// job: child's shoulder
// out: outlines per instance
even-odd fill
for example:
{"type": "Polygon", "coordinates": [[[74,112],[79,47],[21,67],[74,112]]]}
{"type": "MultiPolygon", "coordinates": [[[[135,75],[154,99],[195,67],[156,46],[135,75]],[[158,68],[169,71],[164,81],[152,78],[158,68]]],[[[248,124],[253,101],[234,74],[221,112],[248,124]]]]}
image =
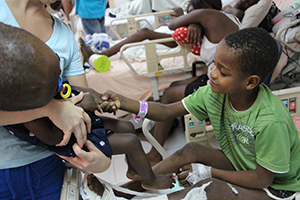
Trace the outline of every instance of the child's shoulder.
{"type": "Polygon", "coordinates": [[[279,98],[275,95],[273,93],[266,85],[262,84],[260,87],[260,90],[256,101],[260,106],[257,108],[261,110],[260,112],[264,112],[266,117],[267,116],[270,117],[270,121],[273,117],[274,120],[278,120],[288,118],[290,118],[290,114],[287,108],[279,98]]]}

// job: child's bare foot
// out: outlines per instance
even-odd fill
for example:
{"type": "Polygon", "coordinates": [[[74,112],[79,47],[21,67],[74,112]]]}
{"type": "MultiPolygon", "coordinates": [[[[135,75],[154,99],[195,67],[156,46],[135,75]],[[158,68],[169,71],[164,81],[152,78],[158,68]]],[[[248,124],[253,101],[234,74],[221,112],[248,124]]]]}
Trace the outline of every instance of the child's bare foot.
{"type": "Polygon", "coordinates": [[[147,190],[154,190],[169,189],[173,187],[174,187],[175,179],[176,174],[170,174],[166,175],[155,175],[155,179],[150,181],[143,181],[142,183],[142,187],[147,190]]]}
{"type": "Polygon", "coordinates": [[[87,177],[87,184],[90,190],[96,193],[97,195],[102,196],[104,191],[104,187],[100,182],[93,174],[89,174],[87,177]]]}
{"type": "Polygon", "coordinates": [[[128,171],[126,173],[127,178],[133,180],[137,181],[141,181],[142,180],[139,174],[136,174],[138,173],[134,170],[130,170],[130,168],[128,168],[128,171]]]}
{"type": "Polygon", "coordinates": [[[94,52],[87,46],[82,38],[79,38],[80,46],[81,46],[80,48],[82,53],[84,57],[84,61],[88,62],[90,56],[94,54],[94,52]]]}

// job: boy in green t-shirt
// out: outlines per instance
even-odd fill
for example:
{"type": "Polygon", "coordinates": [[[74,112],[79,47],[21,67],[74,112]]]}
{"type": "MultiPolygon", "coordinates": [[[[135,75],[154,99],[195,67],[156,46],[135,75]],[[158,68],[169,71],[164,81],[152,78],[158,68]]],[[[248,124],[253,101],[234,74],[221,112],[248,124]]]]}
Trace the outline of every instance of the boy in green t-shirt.
{"type": "Polygon", "coordinates": [[[166,159],[154,166],[154,172],[159,174],[176,172],[182,185],[194,185],[179,192],[167,195],[167,199],[182,199],[193,187],[198,186],[193,195],[201,195],[210,199],[249,199],[276,199],[273,195],[281,198],[294,197],[300,190],[300,146],[298,133],[291,116],[283,104],[262,82],[274,69],[277,63],[278,53],[278,47],[275,40],[265,31],[259,28],[251,28],[241,30],[226,36],[218,45],[215,55],[215,67],[210,73],[210,85],[201,88],[193,94],[176,103],[166,105],[155,102],[139,102],[108,91],[103,96],[102,109],[110,112],[117,108],[137,114],[141,117],[145,117],[157,121],[161,121],[191,113],[199,120],[210,119],[222,150],[207,147],[196,143],[189,143],[166,159]],[[205,187],[199,187],[206,183],[205,187]]]}

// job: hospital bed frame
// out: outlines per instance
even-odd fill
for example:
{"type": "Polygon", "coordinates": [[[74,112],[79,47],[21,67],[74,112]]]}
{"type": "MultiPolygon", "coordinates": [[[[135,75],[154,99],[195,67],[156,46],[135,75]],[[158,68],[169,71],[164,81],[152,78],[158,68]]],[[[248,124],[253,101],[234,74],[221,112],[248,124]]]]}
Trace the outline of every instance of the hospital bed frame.
{"type": "MultiPolygon", "coordinates": [[[[124,45],[120,50],[120,56],[131,70],[136,76],[141,76],[150,77],[151,81],[152,88],[153,94],[152,96],[154,101],[159,101],[160,93],[158,89],[158,84],[157,77],[159,76],[177,73],[186,72],[186,78],[192,77],[192,65],[188,63],[187,59],[187,55],[190,51],[191,47],[187,44],[183,44],[177,43],[179,48],[162,53],[158,53],[156,49],[156,44],[167,42],[176,41],[171,37],[169,38],[159,39],[155,40],[138,42],[124,45]],[[131,47],[135,47],[138,46],[144,46],[146,55],[146,62],[147,72],[137,72],[130,62],[124,55],[125,50],[131,47]],[[159,64],[162,59],[175,57],[177,56],[182,56],[184,65],[180,66],[169,69],[165,69],[159,64]]],[[[145,21],[153,30],[163,24],[168,24],[172,19],[171,14],[175,11],[171,10],[169,11],[157,12],[135,16],[115,19],[111,21],[110,26],[111,29],[117,37],[117,38],[121,39],[121,32],[126,31],[131,35],[135,33],[140,30],[140,22],[145,21]],[[149,16],[153,16],[155,23],[155,27],[152,26],[150,22],[145,18],[149,16]],[[124,26],[128,27],[124,30],[124,26]]],[[[72,29],[73,33],[77,33],[76,26],[76,22],[79,18],[79,16],[74,14],[74,8],[70,16],[72,29]]]]}
{"type": "Polygon", "coordinates": [[[122,39],[122,33],[127,32],[128,32],[129,36],[135,33],[141,29],[141,22],[143,22],[147,23],[149,27],[153,30],[160,26],[164,24],[167,24],[172,21],[172,16],[170,15],[176,13],[172,10],[168,10],[170,11],[155,12],[151,13],[143,14],[121,18],[116,18],[112,20],[111,21],[109,26],[112,31],[118,39],[122,39]],[[151,24],[148,17],[150,17],[153,16],[154,20],[154,24],[151,24]]]}
{"type": "MultiPolygon", "coordinates": [[[[159,100],[160,94],[158,88],[157,77],[160,76],[170,74],[185,72],[187,78],[192,77],[192,65],[188,63],[187,59],[187,55],[190,51],[190,44],[182,44],[176,43],[178,44],[178,48],[172,51],[162,52],[164,53],[158,53],[156,49],[156,44],[174,41],[172,37],[169,38],[159,39],[148,41],[127,44],[122,47],[120,51],[120,55],[129,68],[133,71],[135,75],[140,76],[150,77],[152,86],[153,95],[153,100],[155,101],[159,100]],[[134,69],[129,60],[125,57],[124,52],[128,48],[136,46],[141,46],[141,45],[145,47],[147,72],[139,72],[134,69]],[[160,60],[167,58],[175,57],[178,56],[183,56],[183,66],[173,67],[174,68],[164,69],[160,64],[160,60]]],[[[202,66],[205,66],[204,62],[202,66]]]]}
{"type": "Polygon", "coordinates": [[[81,171],[70,164],[66,164],[64,177],[63,184],[61,191],[61,195],[60,200],[81,200],[80,194],[79,193],[79,189],[81,185],[82,181],[82,173],[81,171]]]}
{"type": "MultiPolygon", "coordinates": [[[[285,46],[294,52],[300,52],[300,48],[297,48],[290,44],[291,43],[286,42],[280,37],[284,31],[289,30],[287,29],[291,28],[296,25],[296,26],[300,24],[300,19],[296,19],[285,26],[279,29],[276,34],[275,38],[279,41],[285,46]]],[[[295,39],[299,42],[300,42],[300,32],[299,32],[295,35],[295,39]]]]}
{"type": "MultiPolygon", "coordinates": [[[[158,53],[156,49],[156,44],[167,42],[176,41],[171,37],[169,38],[159,39],[148,41],[139,42],[127,44],[122,46],[120,50],[120,56],[135,75],[140,76],[150,77],[152,86],[153,96],[153,101],[158,101],[160,96],[158,88],[157,77],[159,76],[176,73],[186,72],[187,78],[191,77],[192,66],[187,62],[187,55],[190,51],[191,47],[187,44],[183,44],[177,43],[179,48],[175,50],[162,53],[158,53]],[[129,61],[124,55],[125,50],[131,47],[135,47],[138,46],[145,46],[146,60],[147,72],[140,72],[136,71],[129,61]],[[169,69],[165,69],[160,65],[160,61],[165,58],[175,57],[177,56],[182,56],[184,64],[180,66],[169,69]]],[[[140,30],[140,22],[145,21],[153,30],[161,25],[169,23],[172,19],[171,14],[175,12],[171,10],[169,11],[157,12],[136,16],[117,19],[111,21],[110,25],[111,29],[118,38],[121,39],[121,36],[113,27],[116,21],[122,21],[126,20],[126,24],[128,29],[129,36],[135,33],[140,30]],[[156,27],[152,26],[145,17],[148,16],[153,16],[155,20],[156,27]]],[[[120,24],[116,27],[118,31],[118,27],[122,27],[120,24]]]]}

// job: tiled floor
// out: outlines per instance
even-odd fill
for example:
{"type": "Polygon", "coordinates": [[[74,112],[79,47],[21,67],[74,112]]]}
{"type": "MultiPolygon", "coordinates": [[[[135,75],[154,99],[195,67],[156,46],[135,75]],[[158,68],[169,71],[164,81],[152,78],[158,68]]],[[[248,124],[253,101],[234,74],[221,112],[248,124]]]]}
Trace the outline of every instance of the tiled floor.
{"type": "MultiPolygon", "coordinates": [[[[125,156],[123,155],[117,155],[112,157],[112,163],[108,170],[102,173],[95,174],[100,178],[104,180],[113,184],[117,184],[118,185],[129,181],[130,180],[126,177],[127,165],[125,161],[125,156]]],[[[168,138],[164,146],[164,147],[168,154],[171,154],[182,147],[186,144],[186,141],[183,128],[181,123],[179,123],[179,125],[175,130],[168,138]]],[[[150,150],[151,146],[150,142],[142,141],[142,144],[146,153],[150,150]]]]}

